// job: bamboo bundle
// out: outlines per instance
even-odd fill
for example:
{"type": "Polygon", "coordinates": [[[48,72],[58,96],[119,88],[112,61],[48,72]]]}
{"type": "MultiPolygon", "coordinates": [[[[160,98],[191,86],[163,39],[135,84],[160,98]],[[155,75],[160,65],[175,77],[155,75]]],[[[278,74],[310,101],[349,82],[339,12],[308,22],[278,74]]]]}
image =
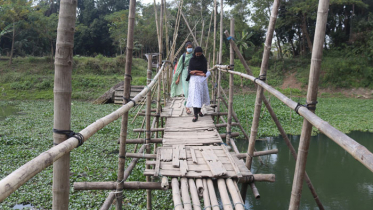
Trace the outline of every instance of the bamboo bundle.
{"type": "MultiPolygon", "coordinates": [[[[308,86],[307,99],[307,103],[310,107],[315,109],[310,109],[310,112],[315,112],[317,100],[318,86],[319,78],[321,67],[322,54],[328,13],[329,5],[329,0],[321,0],[319,1],[316,25],[314,40],[314,44],[312,50],[312,55],[309,78],[308,86]]],[[[310,143],[310,139],[312,130],[312,124],[305,119],[304,118],[302,129],[299,146],[294,176],[289,210],[294,210],[299,209],[300,199],[301,197],[307,159],[308,151],[310,143]]]]}
{"type": "MultiPolygon", "coordinates": [[[[71,151],[79,145],[79,141],[76,137],[72,137],[44,152],[19,168],[10,174],[0,181],[0,202],[2,201],[21,186],[23,184],[47,167],[60,158],[64,155],[71,151]]],[[[128,103],[122,106],[118,109],[110,114],[99,119],[79,132],[84,137],[84,141],[87,141],[91,136],[104,127],[110,123],[116,120],[131,109],[134,105],[136,103],[154,86],[160,76],[160,72],[158,72],[150,84],[146,87],[137,95],[132,99],[134,103],[128,103]]],[[[163,70],[165,65],[160,69],[163,70]]]]}
{"type": "MultiPolygon", "coordinates": [[[[213,182],[211,179],[207,179],[207,185],[210,197],[211,204],[212,210],[220,210],[219,204],[216,196],[213,182]]],[[[206,209],[206,206],[205,207],[206,209]]]]}
{"type": "Polygon", "coordinates": [[[201,207],[198,195],[200,193],[198,193],[196,185],[193,179],[188,179],[189,183],[190,193],[192,198],[193,208],[195,210],[201,210],[201,207]]]}
{"type": "Polygon", "coordinates": [[[223,207],[224,210],[233,210],[227,190],[226,185],[224,179],[218,179],[218,187],[222,203],[223,207]]]}
{"type": "Polygon", "coordinates": [[[203,194],[204,206],[204,210],[212,210],[211,205],[210,199],[209,192],[206,179],[201,180],[203,181],[203,187],[204,189],[203,194]]]}
{"type": "Polygon", "coordinates": [[[179,183],[177,178],[172,178],[172,190],[174,205],[174,209],[177,210],[183,210],[183,206],[181,200],[180,192],[179,183]]]}
{"type": "Polygon", "coordinates": [[[181,193],[184,206],[184,210],[192,210],[192,207],[190,198],[188,188],[188,183],[187,178],[182,178],[180,179],[181,185],[181,193]]]}
{"type": "Polygon", "coordinates": [[[110,192],[109,195],[104,202],[101,208],[99,209],[102,210],[108,210],[112,204],[112,203],[115,198],[115,192],[110,192]]]}
{"type": "Polygon", "coordinates": [[[231,195],[235,210],[245,210],[243,201],[239,193],[239,192],[235,186],[233,181],[231,181],[233,180],[229,178],[225,180],[230,194],[231,195]]]}
{"type": "Polygon", "coordinates": [[[196,179],[196,185],[198,193],[198,194],[201,198],[203,196],[204,188],[202,179],[196,179]]]}
{"type": "MultiPolygon", "coordinates": [[[[74,31],[75,33],[76,11],[77,1],[61,0],[60,7],[60,11],[57,32],[55,62],[54,98],[54,129],[63,130],[70,130],[71,108],[71,94],[72,90],[71,83],[71,77],[73,65],[74,31]]],[[[68,209],[69,203],[69,193],[70,189],[69,182],[70,155],[67,151],[64,156],[53,165],[53,184],[52,188],[53,194],[52,208],[57,210],[62,209],[60,210],[68,209]]],[[[53,133],[54,144],[60,144],[66,140],[66,135],[63,134],[53,133]]],[[[6,187],[0,187],[0,195],[4,191],[13,190],[12,186],[6,185],[6,187]]]]}

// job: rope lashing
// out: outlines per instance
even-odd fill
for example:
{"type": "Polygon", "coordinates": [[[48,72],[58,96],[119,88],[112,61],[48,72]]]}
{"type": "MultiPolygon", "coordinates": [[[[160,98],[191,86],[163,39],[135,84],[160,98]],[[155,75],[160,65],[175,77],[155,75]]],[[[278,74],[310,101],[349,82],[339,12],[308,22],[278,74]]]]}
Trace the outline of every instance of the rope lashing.
{"type": "Polygon", "coordinates": [[[299,108],[304,107],[308,109],[309,110],[316,110],[316,105],[318,102],[319,101],[314,101],[316,102],[306,103],[306,105],[303,105],[299,103],[297,103],[297,105],[294,110],[295,110],[295,112],[299,115],[300,115],[298,111],[299,111],[299,108]]]}
{"type": "MultiPolygon", "coordinates": [[[[76,147],[80,147],[84,142],[84,136],[80,133],[75,133],[74,131],[70,130],[60,130],[53,128],[53,133],[65,135],[66,135],[68,139],[69,138],[73,137],[77,139],[78,141],[78,146],[76,147]]],[[[54,143],[54,145],[59,145],[56,143],[54,143]]]]}
{"type": "Polygon", "coordinates": [[[254,83],[256,83],[257,78],[258,79],[264,82],[266,79],[266,74],[262,74],[264,75],[259,75],[258,77],[254,79],[254,83]]]}
{"type": "Polygon", "coordinates": [[[228,42],[230,40],[234,41],[236,39],[234,37],[230,36],[228,37],[227,38],[228,42]]]}
{"type": "Polygon", "coordinates": [[[137,105],[135,101],[130,98],[127,98],[123,96],[123,100],[126,102],[123,104],[126,104],[130,102],[133,102],[134,103],[134,107],[137,105]]]}
{"type": "Polygon", "coordinates": [[[234,203],[234,207],[236,208],[236,205],[240,204],[241,205],[245,208],[245,205],[243,203],[239,202],[238,203],[234,203]]]}

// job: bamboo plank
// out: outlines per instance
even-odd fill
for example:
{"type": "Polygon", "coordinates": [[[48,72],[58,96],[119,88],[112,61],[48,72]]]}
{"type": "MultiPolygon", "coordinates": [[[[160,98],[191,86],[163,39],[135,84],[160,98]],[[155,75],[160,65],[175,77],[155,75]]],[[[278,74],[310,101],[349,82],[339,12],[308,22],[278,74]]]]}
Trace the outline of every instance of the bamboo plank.
{"type": "Polygon", "coordinates": [[[232,204],[231,204],[229,196],[227,190],[226,184],[224,179],[218,179],[218,187],[221,199],[223,205],[223,209],[226,210],[233,210],[232,204]]]}
{"type": "Polygon", "coordinates": [[[211,204],[212,209],[215,210],[220,210],[219,204],[216,196],[214,187],[213,182],[211,179],[207,179],[207,184],[209,192],[211,204]]]}
{"type": "Polygon", "coordinates": [[[199,200],[197,188],[195,183],[193,179],[188,179],[189,183],[190,195],[191,193],[193,208],[195,210],[201,210],[201,205],[199,200]]]}
{"type": "Polygon", "coordinates": [[[160,150],[161,152],[160,148],[157,148],[157,155],[156,162],[154,170],[155,170],[154,176],[158,176],[159,174],[160,168],[161,154],[160,150]]]}
{"type": "Polygon", "coordinates": [[[209,149],[205,148],[203,149],[202,150],[202,155],[204,159],[209,167],[214,177],[221,176],[227,174],[227,171],[220,160],[218,158],[213,152],[213,151],[210,147],[209,149]]]}
{"type": "Polygon", "coordinates": [[[234,207],[237,210],[245,210],[244,205],[244,204],[240,195],[239,192],[235,186],[233,181],[231,180],[233,179],[226,179],[226,184],[228,188],[230,195],[231,195],[234,207]]]}
{"type": "Polygon", "coordinates": [[[173,178],[172,181],[172,192],[174,205],[174,209],[177,210],[183,210],[183,205],[182,205],[180,192],[179,183],[177,178],[173,178]]]}
{"type": "Polygon", "coordinates": [[[192,207],[190,198],[188,190],[188,187],[187,178],[182,178],[180,179],[181,181],[181,193],[184,206],[184,210],[192,210],[192,207]]]}
{"type": "Polygon", "coordinates": [[[161,148],[161,161],[166,162],[172,161],[173,157],[172,155],[173,153],[172,151],[174,150],[171,148],[161,148]]]}
{"type": "Polygon", "coordinates": [[[210,210],[212,209],[211,206],[209,191],[207,184],[207,183],[206,179],[202,179],[204,191],[203,192],[204,208],[206,210],[210,210]]]}
{"type": "Polygon", "coordinates": [[[232,157],[227,149],[224,145],[221,145],[221,147],[225,153],[231,163],[233,167],[235,172],[236,172],[238,177],[242,177],[242,175],[238,167],[232,157]]]}
{"type": "Polygon", "coordinates": [[[193,163],[198,164],[197,158],[196,157],[195,150],[192,148],[190,148],[190,152],[192,157],[193,163]]]}
{"type": "Polygon", "coordinates": [[[173,158],[172,163],[173,167],[174,167],[178,168],[179,166],[179,147],[180,146],[177,145],[173,146],[173,158]]]}
{"type": "Polygon", "coordinates": [[[179,160],[186,160],[186,152],[185,145],[180,145],[179,148],[179,160]]]}
{"type": "Polygon", "coordinates": [[[189,169],[188,170],[188,166],[186,160],[179,160],[180,164],[180,174],[183,176],[185,176],[187,173],[189,169]]]}

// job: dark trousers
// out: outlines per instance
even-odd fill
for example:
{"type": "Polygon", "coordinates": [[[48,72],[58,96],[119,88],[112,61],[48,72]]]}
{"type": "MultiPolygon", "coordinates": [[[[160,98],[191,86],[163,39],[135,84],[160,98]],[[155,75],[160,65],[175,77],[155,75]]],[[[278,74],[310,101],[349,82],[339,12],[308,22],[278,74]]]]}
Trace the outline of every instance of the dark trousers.
{"type": "Polygon", "coordinates": [[[194,115],[196,117],[198,117],[198,115],[201,111],[201,108],[193,107],[194,115]]]}

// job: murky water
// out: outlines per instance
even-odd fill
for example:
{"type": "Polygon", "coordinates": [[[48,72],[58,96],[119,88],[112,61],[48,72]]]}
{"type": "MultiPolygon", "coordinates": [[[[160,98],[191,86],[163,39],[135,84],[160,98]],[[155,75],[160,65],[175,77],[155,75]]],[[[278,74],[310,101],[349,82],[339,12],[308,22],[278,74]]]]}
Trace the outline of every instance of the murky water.
{"type": "MultiPolygon", "coordinates": [[[[355,159],[338,145],[323,134],[312,137],[307,162],[307,172],[316,190],[321,201],[326,209],[351,210],[351,209],[362,210],[373,210],[373,173],[355,159]]],[[[257,141],[256,148],[259,151],[278,148],[279,153],[262,157],[267,166],[260,166],[260,163],[255,158],[253,169],[253,173],[272,173],[276,175],[276,183],[255,183],[262,197],[258,200],[255,200],[249,188],[246,199],[250,204],[245,207],[249,209],[262,210],[288,209],[290,198],[295,166],[295,162],[282,138],[283,137],[271,137],[264,141],[257,141]]],[[[368,150],[373,151],[373,133],[361,132],[353,132],[348,135],[366,147],[368,150]]],[[[307,186],[304,183],[301,204],[301,210],[318,209],[316,204],[307,186]]],[[[237,145],[241,153],[247,151],[247,142],[244,140],[237,140],[237,145]]],[[[299,136],[289,136],[294,147],[298,150],[299,140],[299,136]]]]}
{"type": "Polygon", "coordinates": [[[25,209],[30,210],[37,210],[30,204],[17,204],[12,208],[15,209],[24,209],[27,210],[25,209]]]}
{"type": "Polygon", "coordinates": [[[4,120],[7,116],[15,114],[18,112],[18,109],[13,106],[0,106],[0,120],[4,120]]]}

